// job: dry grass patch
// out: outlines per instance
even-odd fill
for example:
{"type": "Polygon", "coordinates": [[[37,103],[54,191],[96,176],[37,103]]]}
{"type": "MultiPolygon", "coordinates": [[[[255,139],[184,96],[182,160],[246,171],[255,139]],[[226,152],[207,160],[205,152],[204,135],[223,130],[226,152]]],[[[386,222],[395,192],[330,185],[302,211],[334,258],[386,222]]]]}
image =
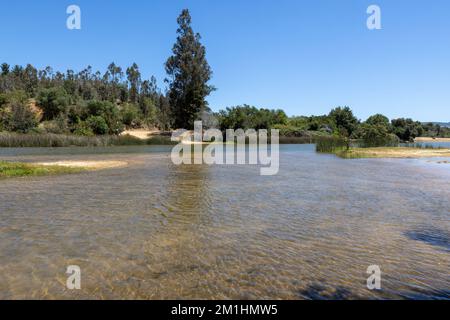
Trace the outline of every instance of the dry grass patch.
{"type": "Polygon", "coordinates": [[[352,148],[349,150],[339,151],[337,155],[344,158],[416,158],[439,157],[450,157],[450,149],[433,149],[419,148],[397,147],[380,147],[378,148],[352,148]]]}

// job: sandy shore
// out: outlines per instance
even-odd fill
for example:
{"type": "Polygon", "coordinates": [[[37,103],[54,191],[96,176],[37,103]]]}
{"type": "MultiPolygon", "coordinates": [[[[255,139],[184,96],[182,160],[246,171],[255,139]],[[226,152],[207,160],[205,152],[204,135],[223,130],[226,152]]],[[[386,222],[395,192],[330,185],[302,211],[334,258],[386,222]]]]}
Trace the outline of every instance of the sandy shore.
{"type": "Polygon", "coordinates": [[[38,165],[49,166],[60,166],[74,168],[83,168],[96,170],[123,167],[127,166],[129,164],[125,161],[74,161],[69,160],[65,161],[60,161],[44,162],[34,163],[38,165]]]}
{"type": "MultiPolygon", "coordinates": [[[[135,129],[131,129],[133,130],[127,130],[121,133],[121,135],[128,135],[144,140],[161,134],[161,131],[157,130],[135,129]]],[[[194,145],[198,144],[202,145],[205,144],[209,144],[209,142],[203,142],[190,141],[193,140],[192,134],[193,136],[193,131],[186,131],[186,132],[180,135],[179,137],[179,141],[183,144],[187,144],[194,145]]]]}
{"type": "Polygon", "coordinates": [[[354,148],[349,151],[343,152],[341,156],[348,158],[411,158],[446,157],[450,157],[450,149],[435,149],[407,148],[397,147],[393,148],[387,147],[382,147],[380,148],[354,148]]]}
{"type": "Polygon", "coordinates": [[[151,137],[153,135],[159,134],[160,132],[161,131],[154,129],[156,130],[137,129],[133,129],[131,130],[127,130],[122,132],[121,135],[128,135],[141,139],[147,139],[151,137]]]}
{"type": "Polygon", "coordinates": [[[450,138],[439,138],[423,137],[419,137],[415,139],[415,142],[450,142],[450,138]]]}

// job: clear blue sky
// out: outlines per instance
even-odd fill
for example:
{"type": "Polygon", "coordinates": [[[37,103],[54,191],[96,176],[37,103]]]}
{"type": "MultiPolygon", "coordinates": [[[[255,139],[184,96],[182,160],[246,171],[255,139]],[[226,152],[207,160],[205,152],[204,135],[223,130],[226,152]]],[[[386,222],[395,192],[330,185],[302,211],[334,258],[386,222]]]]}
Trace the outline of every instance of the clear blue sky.
{"type": "Polygon", "coordinates": [[[161,87],[165,76],[163,64],[170,53],[176,34],[176,19],[182,8],[190,8],[194,30],[201,34],[214,75],[211,83],[218,88],[208,99],[213,110],[245,103],[260,107],[283,108],[290,115],[325,114],[334,106],[349,105],[361,120],[374,113],[381,112],[392,118],[404,116],[423,121],[450,121],[450,0],[369,0],[279,0],[197,0],[185,1],[165,0],[135,1],[101,0],[49,0],[33,1],[16,0],[2,2],[0,13],[0,62],[7,62],[12,65],[30,63],[41,69],[50,64],[55,70],[80,69],[88,65],[103,72],[111,61],[125,67],[136,61],[144,77],[155,75],[161,87]],[[82,13],[82,30],[66,30],[66,7],[71,4],[80,5],[82,13]],[[366,9],[371,4],[378,4],[382,11],[382,30],[371,31],[366,28],[366,9]]]}

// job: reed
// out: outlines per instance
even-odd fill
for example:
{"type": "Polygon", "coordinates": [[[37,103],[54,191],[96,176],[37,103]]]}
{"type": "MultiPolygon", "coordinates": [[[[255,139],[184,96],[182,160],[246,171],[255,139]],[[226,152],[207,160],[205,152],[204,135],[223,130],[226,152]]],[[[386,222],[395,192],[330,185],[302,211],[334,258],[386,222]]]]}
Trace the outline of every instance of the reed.
{"type": "Polygon", "coordinates": [[[174,145],[178,143],[178,142],[171,141],[171,137],[170,136],[160,135],[156,135],[144,140],[144,142],[145,144],[150,145],[174,145]]]}
{"type": "Polygon", "coordinates": [[[86,147],[124,146],[131,145],[171,145],[175,144],[169,136],[157,135],[151,137],[147,139],[141,139],[128,135],[112,135],[90,136],[67,135],[46,133],[38,134],[23,134],[4,132],[0,134],[0,147],[69,147],[73,146],[86,147]]]}
{"type": "Polygon", "coordinates": [[[82,136],[72,135],[52,134],[48,133],[44,134],[29,134],[7,133],[0,133],[0,147],[69,147],[73,146],[88,147],[104,146],[127,145],[142,145],[146,144],[146,141],[128,135],[120,136],[109,135],[101,136],[82,136]]]}
{"type": "Polygon", "coordinates": [[[348,145],[348,141],[345,138],[333,136],[328,136],[330,137],[324,137],[316,138],[316,151],[320,153],[334,153],[347,149],[348,145]]]}

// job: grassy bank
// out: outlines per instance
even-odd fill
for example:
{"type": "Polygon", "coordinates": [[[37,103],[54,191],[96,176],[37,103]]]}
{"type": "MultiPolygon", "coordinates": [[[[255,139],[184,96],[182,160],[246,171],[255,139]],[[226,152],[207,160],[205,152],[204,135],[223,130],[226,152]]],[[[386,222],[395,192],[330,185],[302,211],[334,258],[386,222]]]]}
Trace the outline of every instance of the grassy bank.
{"type": "Polygon", "coordinates": [[[450,157],[450,149],[442,149],[444,148],[437,149],[425,148],[403,147],[380,147],[378,148],[350,148],[349,150],[341,149],[334,152],[337,156],[348,159],[369,158],[416,158],[439,157],[450,157]]]}
{"type": "Polygon", "coordinates": [[[0,179],[5,178],[17,177],[30,176],[38,176],[51,175],[64,174],[77,173],[86,170],[85,168],[81,167],[76,168],[60,166],[51,166],[31,164],[14,162],[8,162],[0,161],[0,179]]]}
{"type": "Polygon", "coordinates": [[[122,146],[131,145],[159,145],[172,144],[170,137],[162,136],[154,136],[147,139],[141,139],[128,135],[117,135],[87,136],[52,134],[29,134],[7,133],[0,133],[0,147],[69,147],[73,146],[88,147],[122,146]]]}
{"type": "MultiPolygon", "coordinates": [[[[70,147],[74,146],[85,147],[127,146],[140,145],[174,145],[178,143],[171,141],[171,136],[159,134],[149,135],[148,138],[141,138],[131,135],[112,135],[90,136],[65,135],[59,134],[23,134],[4,132],[0,134],[0,147],[70,147]]],[[[328,141],[327,137],[312,136],[298,137],[292,137],[280,136],[279,140],[280,144],[308,144],[315,143],[324,139],[328,141]]]]}

